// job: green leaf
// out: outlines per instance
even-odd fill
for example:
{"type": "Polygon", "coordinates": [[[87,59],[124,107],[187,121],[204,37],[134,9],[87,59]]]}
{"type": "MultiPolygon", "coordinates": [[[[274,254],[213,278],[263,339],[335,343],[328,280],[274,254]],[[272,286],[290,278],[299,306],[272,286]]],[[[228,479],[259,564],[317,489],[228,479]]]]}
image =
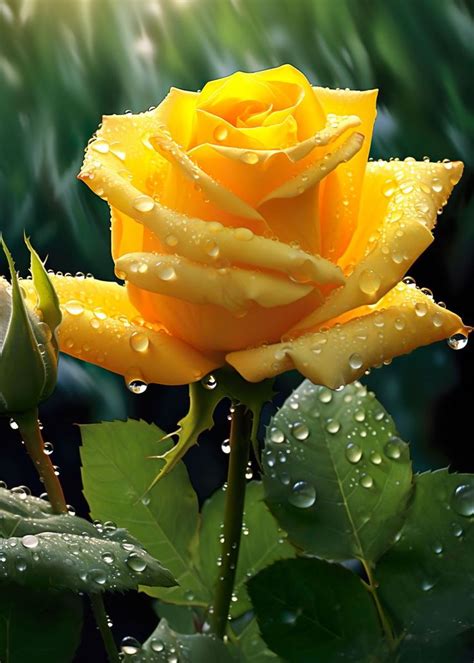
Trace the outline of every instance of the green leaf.
{"type": "Polygon", "coordinates": [[[358,577],[341,566],[316,559],[299,558],[277,562],[266,568],[248,582],[248,588],[263,638],[270,648],[289,663],[313,663],[317,661],[328,663],[339,661],[367,662],[375,660],[376,650],[381,650],[382,637],[376,611],[369,594],[358,577]]]}
{"type": "Polygon", "coordinates": [[[170,663],[171,660],[175,663],[231,663],[232,659],[224,643],[213,636],[200,634],[190,635],[184,635],[174,632],[168,625],[165,619],[162,619],[156,629],[136,654],[125,656],[124,661],[136,661],[142,663],[170,663]]]}
{"type": "Polygon", "coordinates": [[[30,270],[32,275],[33,281],[38,297],[38,307],[42,314],[42,319],[50,328],[53,335],[57,328],[61,322],[62,316],[58,297],[42,261],[33,247],[28,237],[24,236],[25,242],[30,252],[30,270]]]}
{"type": "Polygon", "coordinates": [[[474,474],[449,474],[447,469],[415,476],[415,495],[405,523],[396,543],[379,561],[376,571],[380,596],[398,622],[399,631],[405,631],[410,637],[403,647],[412,650],[418,647],[440,645],[474,627],[474,577],[473,570],[474,546],[474,474]]]}
{"type": "Polygon", "coordinates": [[[45,532],[54,532],[68,534],[86,535],[93,538],[100,537],[105,539],[139,546],[139,542],[124,529],[109,525],[105,526],[100,523],[94,524],[82,518],[65,514],[54,514],[48,501],[28,495],[23,491],[14,492],[0,487],[0,536],[6,538],[14,536],[19,537],[24,535],[45,532]]]}
{"type": "Polygon", "coordinates": [[[304,381],[274,417],[267,432],[264,456],[264,484],[267,504],[292,541],[307,551],[327,559],[340,560],[355,558],[373,562],[388,548],[403,521],[412,489],[412,474],[407,445],[399,439],[392,420],[370,392],[357,383],[337,392],[304,381]]]}
{"type": "Polygon", "coordinates": [[[71,593],[36,591],[10,584],[3,587],[0,594],[0,660],[4,663],[51,663],[55,661],[66,663],[73,661],[74,653],[79,643],[82,625],[82,599],[71,593]]]}
{"type": "Polygon", "coordinates": [[[235,659],[244,663],[264,663],[267,661],[270,663],[278,663],[282,660],[276,654],[269,649],[261,636],[257,621],[253,616],[239,634],[236,642],[235,659]]]}
{"type": "Polygon", "coordinates": [[[175,576],[180,586],[172,589],[155,588],[145,590],[156,597],[171,602],[207,605],[210,599],[209,590],[203,583],[192,563],[192,550],[196,547],[198,524],[198,503],[184,464],[179,463],[171,474],[165,477],[148,492],[147,491],[156,473],[156,462],[149,460],[152,455],[166,451],[171,444],[169,440],[164,440],[162,431],[155,426],[142,421],[128,420],[80,426],[83,444],[81,452],[84,493],[89,504],[92,516],[101,520],[111,520],[124,527],[139,540],[146,550],[159,559],[175,576]]]}
{"type": "Polygon", "coordinates": [[[213,414],[218,404],[225,398],[244,403],[253,414],[252,423],[251,439],[256,458],[259,459],[257,434],[261,410],[264,403],[271,400],[273,396],[273,381],[269,380],[256,384],[249,383],[232,370],[221,369],[203,380],[189,385],[190,408],[188,412],[180,421],[178,425],[178,442],[160,455],[153,457],[163,459],[164,463],[151,483],[151,488],[163,477],[170,472],[189,449],[198,442],[199,434],[213,427],[213,414]]]}
{"type": "Polygon", "coordinates": [[[205,614],[203,610],[192,606],[184,605],[167,604],[156,600],[154,608],[157,615],[160,619],[165,619],[170,627],[174,630],[182,634],[193,634],[197,631],[196,624],[200,624],[202,617],[198,612],[205,614]]]}
{"type": "Polygon", "coordinates": [[[60,534],[53,531],[0,539],[0,558],[5,576],[9,580],[27,587],[65,589],[80,592],[124,591],[130,589],[137,589],[139,585],[160,586],[169,587],[176,584],[170,572],[144,550],[126,542],[124,543],[74,534],[60,534]]]}
{"type": "MultiPolygon", "coordinates": [[[[231,617],[237,617],[252,608],[248,597],[245,584],[248,579],[266,566],[277,560],[294,556],[294,548],[287,542],[286,537],[267,508],[263,500],[263,488],[260,482],[250,482],[247,486],[245,499],[243,532],[241,540],[234,591],[234,599],[231,604],[231,617]]],[[[218,578],[220,569],[219,562],[222,551],[222,545],[219,540],[222,530],[225,494],[224,490],[218,490],[204,505],[202,511],[202,523],[199,544],[199,554],[202,577],[208,587],[213,588],[218,578]]]]}

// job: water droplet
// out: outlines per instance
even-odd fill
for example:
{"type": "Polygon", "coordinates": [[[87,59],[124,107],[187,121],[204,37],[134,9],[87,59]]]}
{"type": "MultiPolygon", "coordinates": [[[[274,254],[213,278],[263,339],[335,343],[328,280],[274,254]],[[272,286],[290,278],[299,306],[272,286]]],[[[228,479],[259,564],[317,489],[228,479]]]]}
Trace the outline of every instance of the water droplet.
{"type": "Polygon", "coordinates": [[[240,227],[235,229],[234,233],[234,237],[239,240],[242,241],[247,241],[251,240],[254,236],[254,233],[249,229],[245,227],[240,227]]]}
{"type": "Polygon", "coordinates": [[[439,542],[437,542],[433,545],[433,549],[434,553],[438,555],[442,553],[443,551],[443,547],[441,543],[439,542]]]}
{"type": "Polygon", "coordinates": [[[21,500],[25,500],[30,494],[31,496],[31,492],[27,486],[17,486],[11,489],[11,493],[21,500]]]}
{"type": "Polygon", "coordinates": [[[168,246],[173,247],[177,246],[178,242],[178,238],[174,235],[171,234],[167,236],[166,235],[165,242],[168,246]]]}
{"type": "Polygon", "coordinates": [[[415,312],[418,317],[424,317],[426,314],[428,310],[426,303],[422,302],[418,302],[416,303],[415,304],[415,312]]]}
{"type": "Polygon", "coordinates": [[[113,554],[109,552],[106,552],[102,554],[102,560],[107,564],[111,564],[114,562],[115,558],[113,554]]]}
{"type": "Polygon", "coordinates": [[[441,182],[439,178],[433,178],[431,186],[434,192],[438,193],[442,192],[443,188],[442,182],[441,182]]]}
{"type": "Polygon", "coordinates": [[[458,514],[466,517],[470,517],[474,515],[474,485],[462,484],[455,489],[451,503],[454,510],[458,514]]]}
{"type": "Polygon", "coordinates": [[[349,358],[349,365],[351,369],[356,370],[360,369],[363,365],[363,359],[361,355],[357,353],[353,353],[349,358]]]}
{"type": "Polygon", "coordinates": [[[91,569],[87,574],[87,580],[95,583],[99,585],[105,585],[106,581],[107,581],[107,577],[105,573],[102,569],[91,569]]]}
{"type": "Polygon", "coordinates": [[[217,258],[218,257],[220,253],[220,249],[218,245],[215,241],[211,240],[209,240],[204,244],[205,251],[207,255],[213,258],[217,258]]]}
{"type": "Polygon", "coordinates": [[[339,422],[335,420],[331,419],[329,419],[326,425],[326,431],[331,434],[335,434],[339,431],[341,427],[339,422]]]}
{"type": "Polygon", "coordinates": [[[225,141],[228,136],[228,128],[224,125],[218,125],[214,130],[213,134],[216,141],[220,142],[225,141]]]}
{"type": "Polygon", "coordinates": [[[357,409],[354,413],[354,417],[355,421],[359,422],[363,422],[365,420],[366,416],[365,410],[361,408],[359,409],[357,409]]]}
{"type": "Polygon", "coordinates": [[[370,475],[366,474],[364,474],[360,479],[359,484],[363,487],[367,489],[373,487],[374,483],[373,479],[370,475]]]}
{"type": "Polygon", "coordinates": [[[296,481],[293,486],[288,501],[294,506],[301,508],[308,508],[314,505],[316,498],[316,492],[314,487],[306,481],[296,481]]]}
{"type": "Polygon", "coordinates": [[[375,465],[380,465],[382,462],[382,456],[376,451],[372,451],[370,455],[370,461],[375,465]]]}
{"type": "Polygon", "coordinates": [[[389,179],[390,180],[386,180],[382,186],[382,192],[385,197],[391,197],[395,191],[396,184],[393,180],[389,179]]]}
{"type": "Polygon", "coordinates": [[[432,320],[433,326],[440,328],[443,324],[443,316],[439,313],[434,313],[432,317],[432,320]]]}
{"type": "Polygon", "coordinates": [[[209,390],[214,390],[217,386],[217,381],[213,375],[209,374],[210,375],[205,376],[201,381],[202,386],[206,389],[209,390]]]}
{"type": "Polygon", "coordinates": [[[226,439],[222,442],[221,447],[221,449],[224,454],[230,454],[230,439],[226,439]]]}
{"type": "Polygon", "coordinates": [[[322,388],[319,393],[318,397],[320,402],[326,404],[331,402],[333,397],[331,392],[330,390],[326,388],[322,388]]]}
{"type": "Polygon", "coordinates": [[[468,342],[468,336],[463,333],[457,333],[448,338],[447,342],[450,348],[454,350],[460,350],[465,348],[468,342]]]}
{"type": "Polygon", "coordinates": [[[24,547],[29,549],[33,549],[39,546],[39,538],[34,535],[26,535],[22,537],[21,542],[24,547]]]}
{"type": "Polygon", "coordinates": [[[401,331],[405,328],[406,322],[405,324],[405,320],[403,317],[399,317],[395,319],[394,324],[396,330],[401,331]]]}
{"type": "Polygon", "coordinates": [[[400,459],[404,450],[404,442],[399,438],[393,435],[384,446],[384,452],[387,457],[391,459],[396,460],[400,459]]]}
{"type": "Polygon", "coordinates": [[[9,425],[12,430],[18,430],[19,426],[17,422],[12,418],[11,418],[9,422],[9,425]]]}
{"type": "Polygon", "coordinates": [[[279,444],[284,442],[285,440],[285,436],[283,432],[279,429],[275,427],[271,429],[270,434],[270,440],[275,443],[279,444]]]}
{"type": "Polygon", "coordinates": [[[39,322],[41,323],[38,323],[38,328],[41,332],[42,333],[44,338],[44,342],[47,343],[52,340],[52,332],[50,326],[43,322],[39,322]]]}
{"type": "Polygon", "coordinates": [[[141,644],[134,638],[130,636],[127,636],[122,639],[120,647],[121,647],[121,652],[128,655],[133,655],[138,653],[141,648],[141,644]]]}
{"type": "Polygon", "coordinates": [[[422,591],[429,591],[434,587],[435,583],[434,581],[428,579],[424,579],[421,584],[421,587],[422,591]]]}
{"type": "Polygon", "coordinates": [[[97,152],[103,154],[105,154],[109,152],[109,144],[106,140],[98,138],[91,144],[91,148],[97,152]]]}
{"type": "Polygon", "coordinates": [[[20,558],[17,560],[15,565],[17,570],[20,572],[24,572],[27,568],[27,564],[25,560],[20,558]]]}
{"type": "Polygon", "coordinates": [[[299,422],[295,422],[292,426],[292,433],[294,437],[298,440],[303,441],[307,439],[310,435],[310,432],[307,426],[303,423],[299,422]]]}
{"type": "Polygon", "coordinates": [[[451,525],[451,529],[453,534],[456,538],[458,538],[462,536],[464,532],[462,527],[457,523],[453,522],[451,525]]]}
{"type": "Polygon", "coordinates": [[[249,151],[242,153],[241,159],[244,163],[250,165],[254,165],[258,163],[259,159],[258,155],[255,152],[249,151]]]}
{"type": "Polygon", "coordinates": [[[133,571],[138,572],[143,572],[146,568],[147,565],[145,559],[136,553],[132,552],[127,558],[126,563],[133,571]]]}
{"type": "Polygon", "coordinates": [[[158,653],[163,651],[164,649],[164,645],[162,641],[158,638],[152,638],[150,642],[150,647],[152,651],[158,653]]]}
{"type": "Polygon", "coordinates": [[[356,465],[362,458],[363,452],[360,446],[355,443],[348,443],[345,451],[345,455],[348,461],[356,465]]]}
{"type": "Polygon", "coordinates": [[[137,211],[145,213],[150,212],[155,207],[155,203],[153,199],[146,195],[137,196],[133,202],[133,206],[137,211]]]}
{"type": "Polygon", "coordinates": [[[148,386],[146,382],[142,380],[137,378],[132,378],[134,379],[127,380],[126,384],[128,389],[133,393],[138,395],[144,393],[148,386]]]}
{"type": "Polygon", "coordinates": [[[84,308],[81,302],[76,300],[69,300],[64,306],[64,308],[69,315],[77,316],[81,315],[84,311],[84,308]]]}
{"type": "Polygon", "coordinates": [[[144,353],[148,350],[150,344],[148,336],[146,334],[139,332],[133,332],[130,337],[129,342],[132,349],[137,352],[144,353]]]}
{"type": "Polygon", "coordinates": [[[379,288],[381,284],[381,279],[379,275],[373,269],[367,269],[362,271],[359,277],[359,287],[362,292],[370,296],[375,295],[379,288]]]}

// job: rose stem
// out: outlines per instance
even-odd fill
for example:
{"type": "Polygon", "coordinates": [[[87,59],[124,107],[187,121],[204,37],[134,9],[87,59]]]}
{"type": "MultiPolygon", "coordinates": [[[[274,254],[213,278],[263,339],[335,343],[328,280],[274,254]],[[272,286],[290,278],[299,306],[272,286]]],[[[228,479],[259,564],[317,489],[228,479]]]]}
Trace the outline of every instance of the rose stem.
{"type": "MultiPolygon", "coordinates": [[[[44,443],[38,421],[38,410],[35,408],[27,412],[14,416],[28,453],[45,487],[53,513],[60,514],[67,514],[68,510],[62,487],[49,456],[44,453],[44,443]]],[[[115,645],[112,634],[108,626],[102,594],[90,594],[89,596],[94,614],[110,663],[116,663],[120,660],[115,645]]]]}
{"type": "Polygon", "coordinates": [[[216,585],[211,622],[213,632],[221,639],[225,636],[235,579],[241,538],[246,484],[245,474],[249,455],[250,441],[250,433],[252,414],[243,404],[235,404],[232,413],[230,439],[230,453],[224,511],[223,541],[221,550],[222,564],[216,585]]]}
{"type": "Polygon", "coordinates": [[[50,457],[44,453],[44,443],[38,421],[38,411],[35,407],[34,409],[15,417],[19,430],[28,452],[45,487],[53,512],[57,514],[64,514],[68,512],[67,506],[61,484],[55,472],[50,457]]]}
{"type": "Polygon", "coordinates": [[[109,662],[110,663],[119,663],[121,659],[118,653],[112,633],[108,623],[107,615],[105,609],[103,598],[101,593],[91,593],[89,596],[94,617],[102,638],[109,662]]]}
{"type": "Polygon", "coordinates": [[[361,560],[368,579],[368,583],[364,583],[373,598],[382,628],[390,651],[394,651],[396,647],[396,642],[391,625],[384,611],[379,599],[377,589],[378,585],[373,574],[370,563],[364,560],[361,560]]]}

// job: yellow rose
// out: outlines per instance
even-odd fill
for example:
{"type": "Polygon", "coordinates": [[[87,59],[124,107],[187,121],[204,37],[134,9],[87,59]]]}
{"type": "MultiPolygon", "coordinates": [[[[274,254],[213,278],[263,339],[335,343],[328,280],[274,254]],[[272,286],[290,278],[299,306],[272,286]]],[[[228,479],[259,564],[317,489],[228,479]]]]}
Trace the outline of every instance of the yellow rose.
{"type": "Polygon", "coordinates": [[[333,388],[358,378],[367,368],[464,329],[459,317],[436,304],[430,296],[402,280],[408,269],[433,240],[432,226],[463,171],[460,162],[426,163],[413,160],[367,163],[375,114],[376,91],[333,90],[311,86],[303,74],[289,65],[255,73],[240,73],[207,83],[200,93],[173,89],[158,107],[145,113],[107,116],[88,146],[79,178],[111,205],[112,249],[118,277],[126,280],[126,287],[90,279],[55,277],[54,282],[63,306],[64,319],[60,330],[61,350],[125,375],[128,380],[174,384],[193,381],[227,362],[247,379],[255,382],[295,367],[313,381],[333,388]]]}

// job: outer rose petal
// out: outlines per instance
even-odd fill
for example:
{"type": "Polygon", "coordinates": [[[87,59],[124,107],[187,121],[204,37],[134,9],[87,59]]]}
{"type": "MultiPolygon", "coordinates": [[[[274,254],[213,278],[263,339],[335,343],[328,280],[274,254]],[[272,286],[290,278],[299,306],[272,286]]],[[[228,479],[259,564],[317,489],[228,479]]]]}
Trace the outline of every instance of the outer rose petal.
{"type": "Polygon", "coordinates": [[[411,160],[402,162],[372,162],[368,165],[363,187],[359,225],[345,253],[338,262],[345,271],[352,270],[344,286],[332,292],[324,304],[294,326],[286,336],[293,337],[349,310],[375,302],[396,284],[433,240],[430,229],[434,226],[437,216],[437,211],[445,205],[454,185],[462,175],[462,166],[461,162],[433,163],[417,162],[411,160]]]}
{"type": "Polygon", "coordinates": [[[197,304],[212,304],[220,306],[237,315],[243,314],[255,303],[267,309],[290,304],[304,297],[314,289],[311,285],[298,284],[290,280],[271,274],[232,267],[216,268],[190,261],[177,255],[158,255],[154,253],[131,253],[121,257],[116,262],[117,273],[123,273],[128,282],[142,289],[197,304]]]}
{"type": "Polygon", "coordinates": [[[327,114],[346,115],[356,115],[363,121],[358,129],[365,137],[363,146],[355,158],[332,173],[325,179],[322,188],[320,210],[322,220],[321,235],[323,239],[322,255],[335,260],[340,256],[347,246],[357,225],[361,189],[368,157],[376,113],[376,104],[377,90],[360,91],[344,90],[333,90],[326,88],[315,87],[313,92],[327,114]]]}
{"type": "Polygon", "coordinates": [[[446,338],[463,328],[463,323],[457,315],[440,307],[418,289],[401,283],[374,306],[349,312],[340,322],[333,320],[328,331],[306,334],[293,341],[228,354],[226,360],[248,381],[257,382],[294,368],[317,384],[321,384],[333,389],[357,379],[369,368],[419,347],[446,338]]]}
{"type": "MultiPolygon", "coordinates": [[[[139,315],[128,299],[126,289],[115,283],[89,279],[50,275],[60,301],[63,317],[59,330],[59,339],[61,351],[125,376],[127,380],[139,379],[149,383],[159,383],[169,385],[185,384],[200,379],[211,370],[219,366],[221,362],[203,355],[182,341],[171,336],[159,325],[144,324],[139,315]]],[[[31,281],[21,280],[31,305],[36,304],[36,294],[31,281]]]]}

